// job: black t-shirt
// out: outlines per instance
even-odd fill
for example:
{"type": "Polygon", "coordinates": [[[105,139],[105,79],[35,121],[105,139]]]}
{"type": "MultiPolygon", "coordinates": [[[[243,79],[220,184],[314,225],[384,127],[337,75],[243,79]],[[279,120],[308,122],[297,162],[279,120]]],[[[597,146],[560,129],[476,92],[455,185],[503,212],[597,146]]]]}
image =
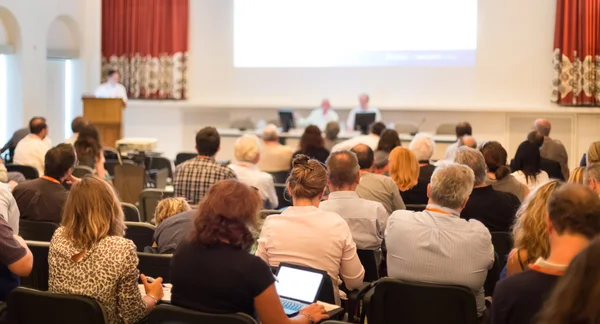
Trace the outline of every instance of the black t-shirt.
{"type": "Polygon", "coordinates": [[[427,193],[427,188],[431,180],[431,177],[435,169],[435,166],[428,164],[427,165],[421,166],[418,179],[418,183],[411,189],[404,192],[400,191],[400,194],[405,204],[427,204],[429,200],[427,193]]]}
{"type": "Polygon", "coordinates": [[[460,217],[467,220],[471,219],[475,219],[481,222],[487,227],[490,232],[499,231],[507,233],[514,222],[515,215],[520,205],[520,200],[513,194],[495,190],[490,186],[480,188],[474,188],[465,207],[461,212],[460,217]]]}
{"type": "Polygon", "coordinates": [[[180,243],[173,257],[171,266],[172,292],[172,304],[204,312],[221,314],[241,312],[254,317],[254,298],[260,294],[274,282],[274,277],[268,265],[261,259],[243,250],[234,247],[228,244],[222,243],[209,247],[204,247],[197,243],[186,240],[180,243]]]}
{"type": "Polygon", "coordinates": [[[492,305],[492,324],[524,324],[535,323],[535,317],[542,307],[544,302],[551,292],[559,277],[554,275],[547,274],[533,270],[527,270],[523,272],[512,276],[497,283],[494,293],[492,305]]]}
{"type": "Polygon", "coordinates": [[[45,221],[49,222],[60,223],[62,218],[62,210],[68,196],[68,190],[63,187],[60,183],[55,183],[39,177],[38,179],[26,181],[20,184],[14,189],[13,194],[18,206],[22,220],[23,219],[34,221],[45,221]]]}

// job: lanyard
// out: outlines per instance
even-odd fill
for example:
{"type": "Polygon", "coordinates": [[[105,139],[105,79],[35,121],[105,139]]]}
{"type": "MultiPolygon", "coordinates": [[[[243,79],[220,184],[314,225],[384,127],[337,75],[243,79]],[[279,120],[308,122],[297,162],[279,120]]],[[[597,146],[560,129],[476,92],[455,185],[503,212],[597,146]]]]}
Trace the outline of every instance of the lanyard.
{"type": "Polygon", "coordinates": [[[428,211],[449,215],[455,215],[451,213],[446,211],[435,208],[428,207],[424,210],[428,211]]]}
{"type": "Polygon", "coordinates": [[[57,180],[53,178],[46,176],[42,176],[41,178],[54,183],[59,184],[61,183],[57,180]]]}

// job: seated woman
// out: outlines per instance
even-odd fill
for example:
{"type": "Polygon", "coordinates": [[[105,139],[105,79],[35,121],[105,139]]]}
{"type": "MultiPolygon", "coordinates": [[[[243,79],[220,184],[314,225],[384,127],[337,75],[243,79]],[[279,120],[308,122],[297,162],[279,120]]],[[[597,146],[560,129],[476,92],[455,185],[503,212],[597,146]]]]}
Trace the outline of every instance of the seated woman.
{"type": "Polygon", "coordinates": [[[49,270],[49,292],[56,293],[84,295],[95,299],[105,308],[109,324],[126,323],[135,323],[151,311],[163,296],[162,279],[158,278],[150,284],[144,275],[139,275],[136,248],[132,241],[123,238],[125,228],[123,212],[119,201],[112,187],[104,181],[95,177],[85,177],[73,185],[63,210],[61,227],[57,229],[51,241],[48,258],[49,270]],[[145,288],[145,296],[141,295],[138,286],[140,276],[145,288]]]}
{"type": "Polygon", "coordinates": [[[364,276],[364,270],[357,255],[356,246],[347,223],[336,213],[321,211],[318,207],[322,198],[327,185],[327,171],[321,163],[304,155],[301,155],[294,159],[291,173],[287,181],[288,190],[292,197],[293,205],[278,215],[270,215],[264,222],[258,242],[257,255],[270,265],[277,267],[282,262],[296,264],[326,271],[335,283],[339,275],[343,279],[347,288],[351,290],[357,288],[362,284],[364,276]]]}
{"type": "Polygon", "coordinates": [[[174,254],[171,266],[172,284],[172,304],[209,313],[244,313],[252,316],[256,313],[263,324],[296,323],[316,323],[327,317],[322,306],[315,304],[303,308],[296,317],[289,319],[285,315],[274,285],[275,279],[268,265],[258,258],[246,252],[254,242],[251,231],[258,221],[257,214],[261,207],[260,197],[254,189],[236,180],[224,180],[213,185],[200,203],[198,213],[193,222],[194,226],[190,238],[181,243],[174,254]]]}
{"type": "Polygon", "coordinates": [[[317,126],[313,125],[309,125],[305,130],[300,140],[300,149],[294,153],[292,157],[292,161],[299,155],[305,155],[309,157],[317,160],[322,163],[325,163],[328,157],[330,152],[324,147],[324,140],[320,130],[317,126]]]}
{"type": "Polygon", "coordinates": [[[417,187],[420,173],[420,169],[418,161],[414,153],[408,149],[400,147],[396,147],[390,154],[389,168],[390,176],[395,182],[400,192],[400,194],[405,204],[427,204],[429,200],[427,196],[427,187],[421,186],[417,187]]]}
{"type": "Polygon", "coordinates": [[[154,213],[154,217],[151,221],[158,227],[163,221],[172,216],[191,210],[190,206],[187,202],[185,198],[175,198],[166,198],[162,200],[158,203],[154,213]]]}
{"type": "Polygon", "coordinates": [[[519,146],[516,152],[515,157],[512,163],[513,175],[516,179],[527,186],[531,190],[535,189],[536,187],[549,181],[550,180],[548,175],[545,171],[541,170],[541,157],[539,147],[535,144],[528,141],[524,141],[519,146]]]}
{"type": "Polygon", "coordinates": [[[108,173],[104,168],[104,162],[105,162],[102,145],[98,129],[93,125],[90,124],[82,128],[74,145],[77,156],[80,165],[87,166],[94,170],[95,174],[102,179],[106,179],[109,177],[108,173]]]}
{"type": "Polygon", "coordinates": [[[386,129],[381,133],[377,148],[374,153],[375,160],[374,164],[375,168],[375,173],[380,174],[387,174],[389,169],[388,166],[389,159],[389,155],[394,148],[401,146],[399,135],[395,130],[391,129],[386,129]]]}
{"type": "Polygon", "coordinates": [[[569,178],[567,182],[571,184],[583,184],[583,180],[586,167],[580,167],[582,166],[575,168],[570,174],[569,178]]]}
{"type": "Polygon", "coordinates": [[[279,203],[275,189],[273,176],[265,172],[261,172],[257,166],[260,159],[260,142],[257,136],[245,134],[237,139],[234,146],[234,153],[237,163],[230,164],[229,167],[233,170],[240,181],[250,186],[257,188],[263,202],[263,206],[267,209],[273,209],[277,207],[279,203]]]}
{"type": "Polygon", "coordinates": [[[547,204],[550,197],[561,185],[561,182],[557,180],[551,180],[532,191],[526,198],[517,212],[515,223],[513,227],[512,234],[514,242],[514,248],[510,253],[508,257],[507,268],[507,277],[526,270],[528,265],[533,263],[540,257],[547,257],[549,252],[549,244],[547,232],[547,204]]]}
{"type": "Polygon", "coordinates": [[[485,185],[491,185],[496,190],[511,193],[518,197],[522,202],[529,193],[529,188],[524,184],[518,181],[515,177],[511,175],[511,171],[507,164],[507,153],[500,143],[495,141],[484,142],[480,150],[484,157],[488,170],[485,181],[485,185]]]}

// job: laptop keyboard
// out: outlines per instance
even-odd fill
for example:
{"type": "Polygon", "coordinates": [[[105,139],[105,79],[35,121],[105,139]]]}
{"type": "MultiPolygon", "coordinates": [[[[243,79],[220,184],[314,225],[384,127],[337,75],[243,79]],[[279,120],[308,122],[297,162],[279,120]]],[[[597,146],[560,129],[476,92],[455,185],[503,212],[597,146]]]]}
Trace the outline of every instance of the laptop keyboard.
{"type": "Polygon", "coordinates": [[[281,298],[281,302],[284,309],[290,310],[296,312],[298,311],[305,306],[304,304],[297,302],[281,298]]]}

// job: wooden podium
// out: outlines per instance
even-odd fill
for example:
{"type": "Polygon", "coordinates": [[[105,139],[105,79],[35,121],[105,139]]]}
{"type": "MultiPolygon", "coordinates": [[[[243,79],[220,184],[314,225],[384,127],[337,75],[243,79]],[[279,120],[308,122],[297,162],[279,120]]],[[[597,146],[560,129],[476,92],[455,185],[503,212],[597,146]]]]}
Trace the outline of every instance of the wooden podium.
{"type": "Polygon", "coordinates": [[[122,115],[125,104],[121,98],[98,98],[91,96],[85,96],[82,98],[84,105],[83,104],[84,118],[91,124],[97,127],[99,131],[103,145],[107,147],[116,147],[116,141],[123,137],[122,125],[123,121],[122,115]]]}

